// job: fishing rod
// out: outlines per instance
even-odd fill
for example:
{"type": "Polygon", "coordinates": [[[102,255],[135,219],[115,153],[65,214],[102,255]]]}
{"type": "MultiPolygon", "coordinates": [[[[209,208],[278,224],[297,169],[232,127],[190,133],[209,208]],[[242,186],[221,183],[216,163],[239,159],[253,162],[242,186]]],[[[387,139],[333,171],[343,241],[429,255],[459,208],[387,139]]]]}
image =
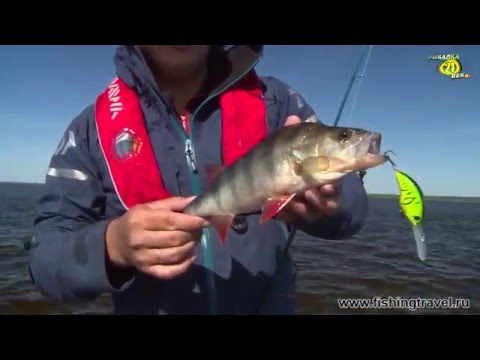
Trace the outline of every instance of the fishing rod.
{"type": "MultiPolygon", "coordinates": [[[[411,225],[414,239],[416,244],[417,254],[421,261],[425,261],[427,256],[427,251],[426,238],[423,230],[424,210],[424,197],[421,187],[417,184],[413,178],[404,172],[399,170],[394,162],[388,157],[389,161],[392,165],[399,190],[399,201],[400,209],[402,213],[411,225]]],[[[336,127],[339,122],[346,103],[355,82],[358,78],[357,88],[352,103],[350,114],[348,119],[350,119],[354,109],[361,81],[365,76],[366,69],[370,58],[371,52],[373,46],[364,46],[362,48],[362,53],[352,76],[341,104],[333,126],[336,127]],[[359,74],[362,63],[364,63],[363,72],[359,74]]],[[[363,170],[357,173],[362,181],[367,172],[363,170]]]]}
{"type": "MultiPolygon", "coordinates": [[[[333,126],[336,127],[339,122],[348,98],[355,82],[355,80],[358,80],[357,85],[356,91],[355,91],[349,116],[345,123],[349,122],[353,113],[354,108],[356,104],[358,92],[359,92],[361,81],[365,76],[366,68],[367,68],[373,46],[371,45],[362,45],[361,55],[358,62],[354,72],[351,78],[345,94],[340,106],[333,126]],[[359,73],[362,63],[364,63],[363,71],[360,75],[359,73]]],[[[358,172],[359,177],[363,184],[363,179],[367,173],[364,169],[358,172]]]]}
{"type": "Polygon", "coordinates": [[[361,55],[358,62],[353,74],[351,78],[345,94],[342,101],[333,126],[336,127],[338,124],[349,96],[354,84],[355,84],[355,80],[359,79],[356,91],[354,95],[354,100],[352,104],[350,115],[353,113],[353,109],[356,103],[357,96],[361,81],[365,76],[366,68],[367,68],[373,46],[374,45],[362,45],[361,55]],[[359,74],[361,66],[364,62],[364,67],[362,72],[363,73],[359,74]]]}
{"type": "MultiPolygon", "coordinates": [[[[361,55],[358,62],[353,74],[351,78],[345,94],[342,101],[336,118],[333,126],[336,127],[340,120],[343,111],[356,79],[360,79],[364,78],[366,70],[370,57],[371,52],[373,45],[362,45],[361,55]],[[359,72],[363,63],[365,63],[362,73],[359,76],[359,72]]],[[[279,270],[282,266],[288,257],[288,255],[291,245],[296,234],[297,229],[293,228],[288,236],[287,243],[278,263],[277,269],[273,277],[274,279],[278,274],[279,270]]],[[[355,93],[351,111],[350,116],[353,112],[353,107],[355,106],[357,95],[359,88],[359,82],[355,93]]],[[[261,305],[265,304],[269,294],[267,288],[267,295],[261,305]]],[[[295,271],[294,278],[296,275],[297,267],[294,263],[295,271]]],[[[362,178],[365,174],[359,176],[362,178]]]]}

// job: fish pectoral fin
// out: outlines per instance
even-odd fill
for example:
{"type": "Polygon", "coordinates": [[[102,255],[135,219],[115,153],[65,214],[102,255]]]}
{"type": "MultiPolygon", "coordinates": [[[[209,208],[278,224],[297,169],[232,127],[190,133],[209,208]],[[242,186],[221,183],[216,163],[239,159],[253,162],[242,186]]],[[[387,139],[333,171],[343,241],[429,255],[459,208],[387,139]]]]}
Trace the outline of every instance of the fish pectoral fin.
{"type": "Polygon", "coordinates": [[[302,167],[309,170],[313,172],[317,172],[324,171],[328,169],[330,164],[330,160],[328,157],[324,156],[318,156],[316,157],[309,157],[302,161],[302,167]]]}
{"type": "Polygon", "coordinates": [[[330,163],[330,158],[323,156],[317,156],[313,157],[309,157],[305,159],[300,162],[296,161],[295,173],[300,176],[305,175],[309,175],[321,172],[329,169],[330,163]]]}
{"type": "Polygon", "coordinates": [[[210,220],[211,225],[214,226],[218,233],[221,240],[222,244],[226,242],[225,241],[227,234],[228,230],[230,227],[235,216],[231,215],[215,215],[217,216],[213,216],[210,220]]]}
{"type": "Polygon", "coordinates": [[[263,205],[262,210],[262,214],[260,218],[260,223],[263,223],[273,217],[285,207],[293,198],[297,194],[293,194],[287,195],[275,198],[270,199],[263,205]]]}

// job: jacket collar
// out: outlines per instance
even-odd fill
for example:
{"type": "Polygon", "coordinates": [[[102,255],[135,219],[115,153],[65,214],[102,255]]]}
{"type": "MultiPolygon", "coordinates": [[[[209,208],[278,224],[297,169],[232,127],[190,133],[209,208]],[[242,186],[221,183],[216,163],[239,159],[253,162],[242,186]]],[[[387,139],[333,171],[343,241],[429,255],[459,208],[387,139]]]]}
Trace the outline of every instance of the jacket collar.
{"type": "MultiPolygon", "coordinates": [[[[158,87],[143,55],[139,48],[134,45],[122,45],[117,48],[114,57],[114,63],[116,70],[117,76],[123,80],[128,86],[136,90],[140,96],[149,99],[155,98],[156,94],[167,107],[169,103],[168,95],[165,91],[158,87]]],[[[215,73],[215,85],[205,96],[209,96],[218,94],[226,90],[234,83],[245,75],[249,70],[253,68],[260,59],[262,55],[263,49],[263,45],[223,45],[219,51],[222,61],[214,60],[211,61],[212,69],[220,68],[221,70],[215,73]],[[222,66],[217,66],[220,62],[222,66]]]]}

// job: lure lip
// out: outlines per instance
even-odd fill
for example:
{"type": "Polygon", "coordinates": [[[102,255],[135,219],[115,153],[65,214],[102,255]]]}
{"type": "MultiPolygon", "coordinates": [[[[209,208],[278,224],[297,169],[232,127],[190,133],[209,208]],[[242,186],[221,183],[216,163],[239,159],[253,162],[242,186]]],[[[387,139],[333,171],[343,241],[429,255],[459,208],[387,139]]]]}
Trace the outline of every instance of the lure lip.
{"type": "Polygon", "coordinates": [[[426,239],[423,228],[421,224],[417,224],[417,225],[412,224],[412,229],[418,257],[421,261],[426,261],[427,257],[427,246],[426,239]]]}

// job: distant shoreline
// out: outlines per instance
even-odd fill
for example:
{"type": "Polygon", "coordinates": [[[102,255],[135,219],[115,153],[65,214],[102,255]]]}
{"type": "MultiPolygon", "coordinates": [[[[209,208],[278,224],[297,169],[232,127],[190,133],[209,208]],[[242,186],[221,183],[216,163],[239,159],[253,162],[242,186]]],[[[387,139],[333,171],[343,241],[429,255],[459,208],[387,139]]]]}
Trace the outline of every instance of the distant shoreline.
{"type": "MultiPolygon", "coordinates": [[[[480,197],[476,197],[456,196],[439,196],[432,195],[428,196],[425,196],[425,200],[428,201],[442,201],[457,202],[476,203],[480,203],[480,197]]],[[[370,193],[367,195],[371,198],[376,199],[394,199],[398,198],[398,194],[382,194],[370,193]]]]}
{"type": "MultiPolygon", "coordinates": [[[[475,203],[480,203],[480,197],[476,196],[446,196],[428,195],[430,196],[425,196],[425,200],[430,201],[445,201],[454,202],[475,203]]],[[[398,196],[398,194],[369,193],[368,196],[374,199],[396,199],[398,196]]],[[[41,186],[45,183],[23,182],[10,182],[0,181],[0,186],[5,185],[12,185],[29,186],[27,185],[34,186],[41,186]]]]}
{"type": "Polygon", "coordinates": [[[4,181],[0,181],[0,185],[45,185],[45,183],[27,182],[18,182],[4,181]]]}

